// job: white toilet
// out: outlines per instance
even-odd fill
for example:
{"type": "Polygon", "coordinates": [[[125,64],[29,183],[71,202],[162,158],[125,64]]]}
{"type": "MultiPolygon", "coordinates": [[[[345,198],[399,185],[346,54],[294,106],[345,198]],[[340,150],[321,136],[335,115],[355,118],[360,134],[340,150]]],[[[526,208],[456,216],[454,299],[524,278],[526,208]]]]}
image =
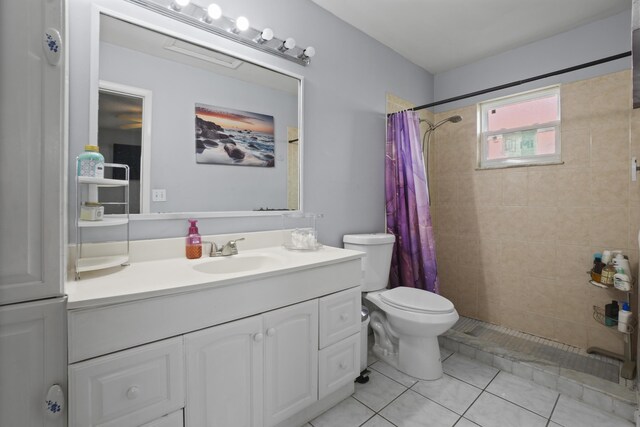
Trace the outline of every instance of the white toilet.
{"type": "Polygon", "coordinates": [[[407,287],[398,287],[390,290],[386,289],[388,283],[392,252],[395,236],[388,234],[353,234],[343,236],[344,248],[365,252],[367,256],[363,260],[362,267],[364,272],[361,284],[364,298],[376,306],[381,311],[374,311],[371,315],[371,325],[375,336],[374,353],[380,358],[410,376],[425,380],[434,380],[442,377],[442,365],[437,337],[445,332],[455,324],[459,317],[452,303],[442,296],[423,290],[407,287]]]}

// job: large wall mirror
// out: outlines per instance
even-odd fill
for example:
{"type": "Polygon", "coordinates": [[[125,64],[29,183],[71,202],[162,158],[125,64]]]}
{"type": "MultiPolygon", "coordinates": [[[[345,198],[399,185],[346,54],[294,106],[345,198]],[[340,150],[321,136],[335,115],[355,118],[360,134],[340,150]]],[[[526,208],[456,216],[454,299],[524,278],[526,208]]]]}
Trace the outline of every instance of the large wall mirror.
{"type": "MultiPolygon", "coordinates": [[[[301,209],[300,169],[302,152],[300,138],[301,82],[299,78],[266,68],[224,53],[100,13],[99,62],[99,90],[97,116],[97,143],[107,162],[127,163],[131,169],[130,201],[132,213],[150,214],[203,213],[260,213],[301,209]]],[[[100,200],[109,200],[107,191],[100,200]]]]}

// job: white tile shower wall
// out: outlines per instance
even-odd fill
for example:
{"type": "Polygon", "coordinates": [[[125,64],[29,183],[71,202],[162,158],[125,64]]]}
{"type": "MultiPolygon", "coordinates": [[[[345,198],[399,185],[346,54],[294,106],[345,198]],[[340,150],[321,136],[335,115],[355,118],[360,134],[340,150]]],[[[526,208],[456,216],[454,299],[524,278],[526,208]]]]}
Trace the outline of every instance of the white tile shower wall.
{"type": "MultiPolygon", "coordinates": [[[[632,267],[637,277],[638,249],[637,237],[640,226],[640,182],[630,182],[628,162],[632,156],[640,156],[640,111],[631,109],[631,72],[627,70],[561,86],[562,130],[562,165],[529,167],[494,170],[476,170],[476,105],[435,114],[435,122],[458,113],[464,121],[439,127],[432,139],[430,170],[437,258],[442,294],[451,300],[462,315],[505,326],[582,348],[597,346],[619,353],[623,352],[623,336],[616,331],[594,323],[591,307],[624,298],[624,294],[592,287],[587,281],[593,253],[605,249],[622,249],[630,258],[632,267]]],[[[637,312],[634,300],[632,310],[637,312]]]]}

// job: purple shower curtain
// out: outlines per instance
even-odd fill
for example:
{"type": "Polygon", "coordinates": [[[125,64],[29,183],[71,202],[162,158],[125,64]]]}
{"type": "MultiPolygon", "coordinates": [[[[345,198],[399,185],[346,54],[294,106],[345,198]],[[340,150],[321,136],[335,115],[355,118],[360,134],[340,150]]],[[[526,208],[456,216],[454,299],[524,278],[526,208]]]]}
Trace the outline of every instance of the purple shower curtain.
{"type": "Polygon", "coordinates": [[[429,199],[421,143],[418,112],[404,111],[392,115],[388,118],[386,147],[385,178],[387,232],[396,236],[391,265],[390,282],[392,288],[399,286],[413,287],[439,293],[439,283],[437,274],[434,239],[429,204],[429,199]]]}

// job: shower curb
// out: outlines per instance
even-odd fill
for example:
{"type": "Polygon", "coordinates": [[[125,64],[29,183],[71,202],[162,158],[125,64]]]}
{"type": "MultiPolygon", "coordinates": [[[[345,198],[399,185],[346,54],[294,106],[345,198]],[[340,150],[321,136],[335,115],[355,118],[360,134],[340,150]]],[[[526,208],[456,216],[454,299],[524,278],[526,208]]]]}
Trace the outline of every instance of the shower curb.
{"type": "Polygon", "coordinates": [[[634,413],[637,408],[636,391],[622,385],[569,369],[551,365],[545,365],[543,361],[539,363],[519,360],[516,353],[501,348],[486,346],[486,341],[474,338],[452,329],[438,337],[440,345],[449,350],[479,361],[485,364],[528,380],[593,406],[603,411],[611,413],[635,423],[634,413]]]}

